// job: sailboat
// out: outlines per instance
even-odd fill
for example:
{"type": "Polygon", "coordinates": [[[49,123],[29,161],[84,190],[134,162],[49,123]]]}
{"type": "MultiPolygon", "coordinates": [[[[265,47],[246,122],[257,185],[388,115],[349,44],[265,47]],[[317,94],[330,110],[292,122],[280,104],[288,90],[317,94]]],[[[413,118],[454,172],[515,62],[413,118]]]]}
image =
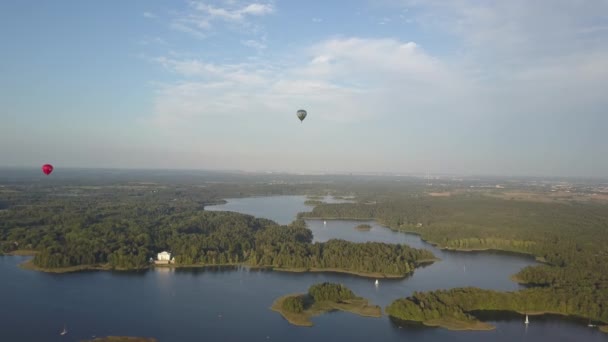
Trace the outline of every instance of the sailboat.
{"type": "Polygon", "coordinates": [[[593,328],[597,326],[593,324],[592,324],[591,320],[589,320],[588,327],[593,328]]]}
{"type": "Polygon", "coordinates": [[[527,314],[526,313],[526,318],[524,323],[527,324],[529,324],[529,319],[527,314]]]}
{"type": "Polygon", "coordinates": [[[66,335],[68,332],[64,324],[64,327],[61,333],[59,334],[62,336],[66,335]]]}
{"type": "Polygon", "coordinates": [[[326,225],[327,223],[325,220],[323,224],[326,225]]]}
{"type": "Polygon", "coordinates": [[[379,284],[379,282],[377,278],[375,281],[375,286],[378,286],[379,284]]]}

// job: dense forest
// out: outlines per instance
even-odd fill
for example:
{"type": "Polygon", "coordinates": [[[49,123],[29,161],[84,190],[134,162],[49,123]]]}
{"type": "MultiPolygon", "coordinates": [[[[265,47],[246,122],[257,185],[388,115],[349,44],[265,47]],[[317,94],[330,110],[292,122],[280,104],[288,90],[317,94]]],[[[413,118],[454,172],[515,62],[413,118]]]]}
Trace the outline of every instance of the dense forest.
{"type": "Polygon", "coordinates": [[[356,298],[355,294],[349,289],[345,286],[341,284],[338,284],[326,282],[325,283],[317,284],[311,286],[308,291],[309,296],[313,298],[315,302],[326,301],[339,302],[356,298]]]}
{"type": "MultiPolygon", "coordinates": [[[[299,217],[375,219],[393,229],[418,233],[422,238],[443,248],[468,250],[481,249],[491,249],[526,253],[534,255],[546,264],[525,268],[515,276],[516,280],[537,287],[515,294],[492,293],[487,300],[496,304],[492,309],[527,309],[516,305],[517,301],[507,305],[508,299],[502,300],[498,298],[524,298],[535,305],[534,310],[573,314],[608,322],[608,208],[605,204],[589,202],[584,203],[578,202],[567,203],[520,201],[492,198],[474,193],[447,197],[415,196],[393,196],[390,200],[350,204],[326,204],[315,207],[311,213],[302,213],[299,217]]],[[[392,312],[401,312],[397,316],[423,317],[420,312],[413,310],[418,301],[401,300],[394,303],[392,312]]],[[[468,308],[459,301],[472,300],[470,291],[441,293],[441,301],[454,297],[447,303],[453,303],[453,307],[468,308]]],[[[423,315],[438,315],[435,311],[422,310],[423,315]]],[[[436,293],[418,294],[432,298],[436,293]]]]}
{"type": "Polygon", "coordinates": [[[596,321],[608,321],[608,312],[604,306],[608,299],[603,292],[587,292],[589,289],[584,289],[579,293],[573,293],[571,289],[559,288],[531,288],[515,292],[502,292],[472,288],[457,288],[459,289],[442,290],[427,292],[417,292],[408,298],[395,300],[385,311],[390,315],[401,320],[418,321],[425,321],[447,317],[451,317],[463,320],[470,320],[475,319],[473,312],[487,310],[504,310],[533,313],[544,312],[588,317],[596,321]]]}
{"type": "Polygon", "coordinates": [[[298,296],[292,296],[285,298],[283,302],[282,303],[282,310],[287,311],[285,312],[299,313],[303,312],[305,307],[305,303],[304,296],[298,296]]]}
{"type": "Polygon", "coordinates": [[[354,293],[344,285],[326,282],[324,283],[316,284],[311,286],[306,294],[290,296],[285,298],[282,303],[282,309],[285,311],[295,313],[300,313],[306,309],[311,307],[313,303],[326,302],[326,301],[340,303],[348,300],[357,299],[354,293]]]}
{"type": "Polygon", "coordinates": [[[214,193],[179,190],[153,190],[140,186],[115,190],[116,194],[77,189],[77,196],[69,196],[70,192],[64,188],[59,193],[39,195],[7,193],[5,202],[9,209],[0,211],[1,246],[3,253],[18,249],[36,250],[33,264],[42,268],[62,268],[81,265],[106,264],[115,269],[138,269],[148,267],[150,257],[163,250],[172,251],[178,265],[221,265],[234,264],[291,269],[327,269],[361,273],[385,274],[389,276],[404,276],[413,271],[418,262],[434,259],[432,253],[403,246],[378,243],[357,244],[339,240],[312,244],[312,232],[305,227],[304,221],[299,220],[288,226],[280,226],[272,221],[235,213],[204,211],[205,204],[219,201],[214,193]]]}

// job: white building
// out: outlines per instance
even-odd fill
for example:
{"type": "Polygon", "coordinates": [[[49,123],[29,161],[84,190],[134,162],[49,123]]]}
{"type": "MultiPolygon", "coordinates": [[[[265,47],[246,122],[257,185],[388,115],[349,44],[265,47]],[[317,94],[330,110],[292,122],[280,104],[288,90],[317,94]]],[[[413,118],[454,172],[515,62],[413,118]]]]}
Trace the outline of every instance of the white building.
{"type": "Polygon", "coordinates": [[[164,251],[160,253],[158,253],[157,258],[158,261],[170,261],[171,259],[171,253],[164,251]]]}

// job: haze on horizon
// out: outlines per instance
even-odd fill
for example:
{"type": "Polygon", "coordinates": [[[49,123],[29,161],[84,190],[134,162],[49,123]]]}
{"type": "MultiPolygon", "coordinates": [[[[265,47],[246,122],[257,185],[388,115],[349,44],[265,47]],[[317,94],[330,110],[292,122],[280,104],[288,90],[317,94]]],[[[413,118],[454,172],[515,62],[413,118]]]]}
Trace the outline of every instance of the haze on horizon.
{"type": "Polygon", "coordinates": [[[0,71],[0,166],[38,166],[46,162],[62,167],[271,170],[332,172],[336,171],[570,176],[608,176],[608,112],[608,0],[475,1],[403,0],[305,1],[123,1],[113,0],[100,2],[65,1],[59,2],[10,1],[0,2],[0,39],[3,43],[0,71]],[[295,114],[300,107],[309,111],[306,120],[301,124],[295,114]]]}

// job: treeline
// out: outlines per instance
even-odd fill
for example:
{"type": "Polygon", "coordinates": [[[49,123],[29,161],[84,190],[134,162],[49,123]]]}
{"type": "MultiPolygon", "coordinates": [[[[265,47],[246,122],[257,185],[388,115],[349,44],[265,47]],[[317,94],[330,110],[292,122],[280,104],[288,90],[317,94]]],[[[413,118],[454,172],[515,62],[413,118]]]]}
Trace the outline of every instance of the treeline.
{"type": "Polygon", "coordinates": [[[283,268],[324,269],[330,268],[363,273],[382,273],[395,276],[404,276],[413,271],[419,260],[434,258],[430,252],[407,247],[377,243],[359,244],[336,240],[312,244],[312,233],[301,219],[288,226],[280,226],[272,221],[235,213],[203,211],[205,204],[218,201],[215,194],[200,195],[195,192],[178,190],[157,190],[166,193],[157,198],[154,192],[137,186],[113,195],[105,192],[99,195],[54,197],[46,202],[40,199],[27,206],[22,199],[13,203],[10,210],[0,211],[0,247],[5,253],[17,249],[28,249],[40,252],[32,259],[35,265],[44,268],[60,268],[83,265],[106,264],[115,269],[138,269],[149,267],[149,259],[164,250],[171,251],[179,265],[214,265],[243,264],[283,268]]]}
{"type": "Polygon", "coordinates": [[[324,243],[312,243],[312,232],[306,228],[304,222],[300,220],[288,226],[267,225],[263,230],[259,227],[250,228],[236,225],[225,227],[208,234],[202,234],[198,228],[169,241],[169,248],[175,253],[177,262],[181,264],[211,264],[244,263],[252,266],[305,269],[337,269],[357,273],[382,273],[393,276],[404,276],[412,272],[419,262],[432,260],[434,256],[430,251],[414,249],[404,245],[395,245],[380,243],[354,243],[341,240],[331,240],[324,243]]]}
{"type": "Polygon", "coordinates": [[[356,298],[355,294],[349,289],[345,285],[333,283],[325,282],[324,283],[313,285],[309,288],[308,293],[316,302],[326,301],[339,302],[356,298]]]}
{"type": "MultiPolygon", "coordinates": [[[[608,303],[608,206],[592,202],[584,203],[529,202],[499,199],[475,195],[459,195],[443,198],[394,195],[391,199],[381,198],[374,202],[350,204],[325,204],[315,207],[311,213],[299,214],[303,218],[310,217],[337,218],[341,217],[375,219],[393,229],[418,233],[427,241],[435,243],[440,247],[466,250],[473,249],[492,249],[528,253],[546,262],[545,265],[526,267],[515,276],[518,281],[539,287],[532,290],[523,291],[521,295],[535,305],[535,309],[579,315],[608,322],[605,303],[608,303]]],[[[496,300],[494,309],[510,309],[508,302],[520,298],[518,293],[505,295],[508,300],[496,300]]],[[[454,292],[440,297],[448,303],[460,303],[465,297],[450,299],[454,292]]],[[[408,303],[402,311],[414,310],[413,303],[408,303]]],[[[412,311],[410,315],[417,316],[420,312],[412,311]]],[[[427,310],[423,310],[424,315],[432,314],[427,310]]],[[[492,298],[500,298],[497,292],[492,298]]]]}
{"type": "Polygon", "coordinates": [[[282,309],[286,311],[296,313],[300,313],[304,310],[305,306],[305,302],[303,296],[292,296],[285,298],[285,299],[282,304],[282,309]]]}
{"type": "Polygon", "coordinates": [[[395,245],[375,242],[361,243],[354,243],[341,240],[330,240],[324,243],[316,243],[312,244],[308,241],[298,241],[297,236],[303,236],[309,234],[302,232],[293,236],[290,242],[280,237],[284,234],[284,228],[270,229],[259,234],[265,236],[269,232],[281,232],[276,239],[257,240],[257,250],[250,260],[250,264],[260,266],[272,266],[282,268],[295,268],[338,269],[355,273],[381,273],[392,276],[404,276],[412,272],[419,263],[433,260],[434,256],[430,251],[411,248],[405,245],[395,245]]]}
{"type": "Polygon", "coordinates": [[[314,303],[324,302],[328,301],[338,303],[348,300],[355,299],[357,298],[353,292],[344,285],[335,283],[323,282],[325,283],[316,284],[309,287],[307,294],[287,297],[282,304],[282,309],[289,312],[300,313],[306,309],[311,307],[314,303]]]}
{"type": "MultiPolygon", "coordinates": [[[[528,253],[541,257],[553,264],[563,266],[570,262],[582,260],[590,260],[590,256],[599,255],[603,258],[608,258],[608,235],[606,231],[608,224],[608,206],[594,203],[574,203],[570,204],[515,201],[484,197],[455,196],[446,198],[423,197],[417,198],[396,195],[392,198],[365,204],[324,204],[316,207],[309,213],[301,213],[299,217],[345,218],[374,219],[394,229],[420,233],[424,239],[436,243],[442,247],[461,249],[495,249],[528,253]],[[581,258],[581,252],[586,255],[581,258]]],[[[589,261],[590,266],[596,261],[589,261]]]]}
{"type": "Polygon", "coordinates": [[[402,320],[423,321],[448,317],[467,320],[474,319],[473,313],[477,311],[490,310],[504,310],[522,312],[545,312],[587,317],[596,321],[608,322],[608,297],[603,293],[591,288],[581,288],[576,292],[561,288],[542,289],[538,288],[532,288],[516,292],[502,292],[472,288],[459,288],[448,290],[441,290],[429,292],[416,292],[410,297],[396,300],[386,308],[386,312],[391,316],[402,320]]]}

